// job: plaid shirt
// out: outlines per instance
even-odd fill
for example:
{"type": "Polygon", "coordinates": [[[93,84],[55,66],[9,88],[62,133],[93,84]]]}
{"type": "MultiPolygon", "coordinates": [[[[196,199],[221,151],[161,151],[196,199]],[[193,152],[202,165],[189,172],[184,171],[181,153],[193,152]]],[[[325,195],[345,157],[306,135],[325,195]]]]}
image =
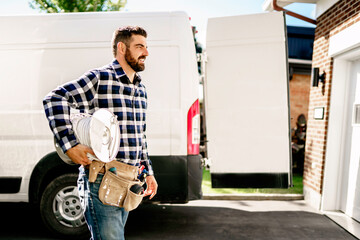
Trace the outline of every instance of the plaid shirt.
{"type": "Polygon", "coordinates": [[[71,109],[77,109],[79,112],[93,114],[98,108],[106,108],[113,112],[118,118],[121,136],[120,145],[116,160],[129,164],[137,166],[144,165],[150,175],[154,174],[151,166],[151,162],[148,156],[145,132],[146,128],[145,115],[145,111],[147,107],[147,96],[145,87],[140,83],[142,78],[136,73],[132,84],[116,59],[111,63],[101,68],[90,71],[78,79],[67,83],[57,88],[48,94],[43,101],[46,115],[49,121],[49,125],[55,136],[58,143],[65,152],[79,143],[75,136],[70,119],[70,115],[71,109]]]}

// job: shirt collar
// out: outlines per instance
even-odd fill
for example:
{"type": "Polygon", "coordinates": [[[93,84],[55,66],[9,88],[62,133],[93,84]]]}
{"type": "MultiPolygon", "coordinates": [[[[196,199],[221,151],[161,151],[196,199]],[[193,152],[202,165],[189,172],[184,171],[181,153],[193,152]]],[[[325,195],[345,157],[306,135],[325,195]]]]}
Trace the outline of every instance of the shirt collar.
{"type": "MultiPolygon", "coordinates": [[[[116,78],[120,80],[123,83],[131,84],[129,83],[131,83],[128,77],[119,63],[115,58],[114,60],[111,64],[115,72],[116,78]]],[[[141,82],[141,78],[139,74],[137,73],[135,73],[133,84],[136,85],[141,82]]]]}

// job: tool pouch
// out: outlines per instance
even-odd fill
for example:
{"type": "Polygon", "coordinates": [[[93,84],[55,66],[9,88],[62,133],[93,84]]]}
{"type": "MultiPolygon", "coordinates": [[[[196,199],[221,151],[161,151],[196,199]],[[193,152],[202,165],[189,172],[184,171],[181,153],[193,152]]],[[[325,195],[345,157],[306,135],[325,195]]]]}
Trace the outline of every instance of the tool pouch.
{"type": "Polygon", "coordinates": [[[116,168],[116,175],[122,177],[126,179],[133,180],[137,180],[137,179],[139,172],[139,168],[135,166],[134,166],[119,162],[115,160],[105,164],[105,170],[107,171],[111,168],[116,168]]]}
{"type": "Polygon", "coordinates": [[[101,182],[98,195],[103,204],[112,206],[123,207],[126,211],[130,211],[138,207],[142,200],[144,196],[144,191],[138,194],[131,191],[130,188],[134,185],[144,185],[141,181],[137,179],[138,171],[138,167],[133,166],[115,161],[114,161],[104,164],[105,168],[105,174],[101,182]],[[117,168],[116,169],[116,174],[108,170],[113,167],[117,168]]]}
{"type": "Polygon", "coordinates": [[[139,194],[133,193],[130,189],[132,185],[137,184],[141,184],[140,180],[136,181],[132,181],[121,177],[107,170],[100,185],[99,192],[99,198],[103,204],[112,206],[123,207],[126,211],[130,211],[138,207],[142,200],[144,195],[144,193],[139,194]]]}

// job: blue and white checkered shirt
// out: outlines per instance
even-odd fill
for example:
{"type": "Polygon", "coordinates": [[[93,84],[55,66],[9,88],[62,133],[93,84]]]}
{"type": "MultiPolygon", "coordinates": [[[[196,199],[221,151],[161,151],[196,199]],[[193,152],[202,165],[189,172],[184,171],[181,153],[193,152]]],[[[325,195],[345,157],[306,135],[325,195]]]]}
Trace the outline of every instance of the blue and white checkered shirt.
{"type": "Polygon", "coordinates": [[[139,75],[136,73],[132,84],[116,59],[111,63],[101,68],[95,69],[88,72],[78,79],[67,83],[58,87],[47,95],[43,101],[46,115],[49,121],[50,127],[63,151],[65,152],[79,143],[75,136],[70,119],[70,109],[73,108],[83,113],[87,113],[92,114],[100,108],[106,108],[113,112],[117,116],[119,123],[121,136],[120,145],[116,160],[129,164],[137,166],[144,165],[151,176],[153,172],[147,149],[147,145],[145,131],[146,130],[145,113],[147,106],[147,93],[139,75]]]}

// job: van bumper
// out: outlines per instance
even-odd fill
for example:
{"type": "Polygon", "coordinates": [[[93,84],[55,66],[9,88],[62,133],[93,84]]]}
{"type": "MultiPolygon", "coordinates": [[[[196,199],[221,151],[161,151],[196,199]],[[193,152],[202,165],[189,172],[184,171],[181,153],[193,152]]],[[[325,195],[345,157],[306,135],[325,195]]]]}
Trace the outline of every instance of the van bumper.
{"type": "Polygon", "coordinates": [[[158,183],[158,191],[156,196],[150,201],[165,203],[185,203],[191,200],[202,199],[202,193],[201,188],[203,169],[201,161],[201,155],[187,155],[185,156],[150,156],[152,163],[155,177],[158,183]]]}

